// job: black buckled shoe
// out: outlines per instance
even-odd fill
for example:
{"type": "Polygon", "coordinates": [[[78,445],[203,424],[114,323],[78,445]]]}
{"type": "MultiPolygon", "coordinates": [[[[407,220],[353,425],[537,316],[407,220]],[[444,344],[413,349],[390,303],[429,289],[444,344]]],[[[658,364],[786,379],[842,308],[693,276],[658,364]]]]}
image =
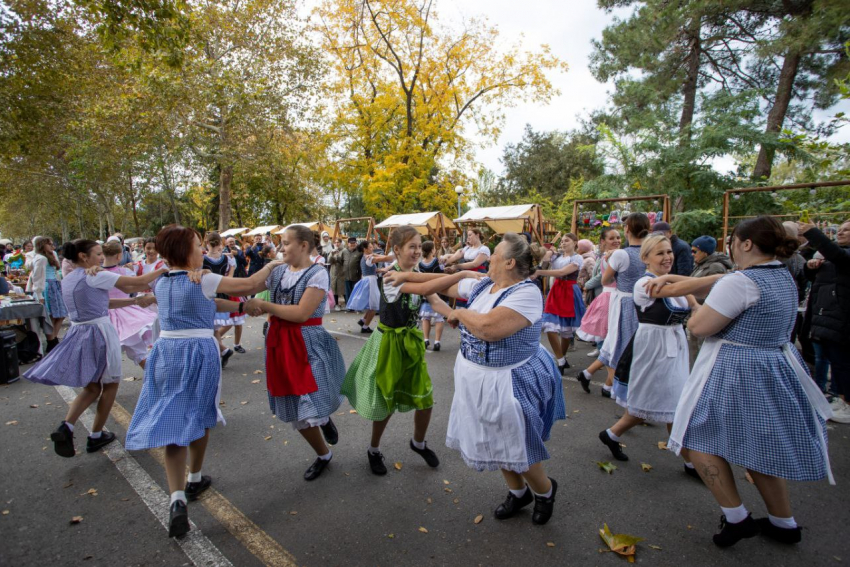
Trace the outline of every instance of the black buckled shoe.
{"type": "Polygon", "coordinates": [[[233,347],[233,350],[237,353],[241,354],[245,354],[247,352],[246,351],[242,345],[237,345],[233,347]]]}
{"type": "Polygon", "coordinates": [[[760,518],[755,521],[760,534],[773,540],[785,544],[795,544],[801,542],[801,534],[802,530],[800,526],[793,528],[784,528],[777,526],[770,522],[769,518],[760,518]]]}
{"type": "Polygon", "coordinates": [[[373,329],[367,326],[362,326],[361,329],[361,334],[369,334],[373,333],[373,329]]]}
{"type": "Polygon", "coordinates": [[[333,422],[330,418],[326,424],[320,426],[324,438],[328,445],[337,445],[339,438],[338,430],[333,422]]]}
{"type": "Polygon", "coordinates": [[[412,439],[410,442],[410,448],[415,452],[421,456],[430,467],[435,468],[439,466],[440,462],[435,452],[427,447],[427,443],[423,449],[419,449],[414,445],[412,439]]]}
{"type": "Polygon", "coordinates": [[[376,475],[382,476],[387,474],[387,469],[384,463],[384,457],[380,451],[373,453],[371,451],[367,451],[367,455],[372,472],[376,475]]]}
{"type": "Polygon", "coordinates": [[[102,431],[101,436],[96,439],[88,436],[86,450],[89,453],[94,453],[116,440],[116,437],[114,433],[106,431],[102,431]]]}
{"type": "Polygon", "coordinates": [[[434,352],[439,352],[441,349],[441,343],[439,342],[435,342],[433,349],[434,352]]]}
{"type": "Polygon", "coordinates": [[[608,447],[615,459],[622,461],[628,461],[629,459],[627,455],[623,451],[618,441],[615,441],[608,435],[607,430],[604,430],[598,434],[600,441],[608,447]]]}
{"type": "Polygon", "coordinates": [[[193,501],[197,500],[201,493],[210,488],[212,480],[210,476],[202,475],[201,480],[197,482],[187,482],[184,491],[188,501],[193,501]]]}
{"type": "Polygon", "coordinates": [[[233,356],[234,352],[232,349],[228,348],[222,353],[221,358],[221,368],[224,369],[227,365],[229,359],[233,356]]]}
{"type": "Polygon", "coordinates": [[[720,532],[713,535],[713,542],[719,547],[724,548],[732,546],[742,539],[754,537],[759,531],[759,527],[749,513],[746,519],[738,523],[730,523],[726,520],[726,516],[722,515],[720,521],[720,532]]]}
{"type": "Polygon", "coordinates": [[[54,449],[57,455],[67,458],[75,457],[75,451],[73,439],[73,433],[67,425],[65,421],[62,421],[60,425],[55,431],[51,433],[50,437],[54,444],[54,449]]]}
{"type": "Polygon", "coordinates": [[[606,398],[612,398],[612,391],[609,389],[602,388],[601,393],[602,396],[606,398]]]}
{"type": "Polygon", "coordinates": [[[181,537],[190,531],[190,526],[188,516],[187,504],[179,500],[171,503],[170,510],[169,537],[181,537]]]}
{"type": "Polygon", "coordinates": [[[45,352],[46,354],[51,352],[59,343],[59,337],[52,339],[46,341],[46,345],[45,352]]]}
{"type": "Polygon", "coordinates": [[[564,374],[566,369],[568,369],[571,367],[568,361],[567,362],[566,358],[563,364],[558,364],[558,368],[561,375],[562,377],[564,374]]]}
{"type": "Polygon", "coordinates": [[[584,371],[580,371],[576,377],[583,389],[586,393],[590,393],[590,379],[585,376],[584,371]]]}
{"type": "Polygon", "coordinates": [[[547,498],[538,495],[534,495],[534,499],[535,503],[532,518],[532,523],[539,525],[543,525],[547,523],[551,517],[554,509],[554,504],[558,486],[556,481],[550,478],[552,486],[552,494],[547,498]]]}
{"type": "Polygon", "coordinates": [[[524,507],[534,501],[534,496],[531,490],[526,485],[526,492],[520,497],[516,497],[510,490],[504,502],[497,507],[494,512],[495,518],[499,520],[505,520],[514,516],[524,507]]]}
{"type": "Polygon", "coordinates": [[[319,477],[322,473],[329,465],[331,459],[316,458],[316,459],[313,463],[307,470],[304,474],[304,478],[306,481],[310,481],[314,480],[319,477]]]}

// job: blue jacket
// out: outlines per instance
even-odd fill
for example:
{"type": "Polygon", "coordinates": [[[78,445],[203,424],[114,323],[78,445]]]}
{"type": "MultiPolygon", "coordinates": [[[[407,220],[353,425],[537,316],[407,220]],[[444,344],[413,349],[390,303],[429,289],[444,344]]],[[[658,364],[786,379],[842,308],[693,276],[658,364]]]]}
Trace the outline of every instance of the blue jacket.
{"type": "Polygon", "coordinates": [[[690,244],[674,235],[671,238],[671,244],[674,255],[674,262],[670,273],[675,275],[690,276],[694,268],[694,262],[690,244]]]}

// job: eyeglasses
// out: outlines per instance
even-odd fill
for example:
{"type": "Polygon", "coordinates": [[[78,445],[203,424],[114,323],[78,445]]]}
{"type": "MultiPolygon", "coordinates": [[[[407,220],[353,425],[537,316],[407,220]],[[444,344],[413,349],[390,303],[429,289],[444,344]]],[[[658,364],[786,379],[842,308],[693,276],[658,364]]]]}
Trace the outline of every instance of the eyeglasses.
{"type": "Polygon", "coordinates": [[[696,254],[698,251],[697,249],[693,249],[691,250],[692,254],[696,254]]]}

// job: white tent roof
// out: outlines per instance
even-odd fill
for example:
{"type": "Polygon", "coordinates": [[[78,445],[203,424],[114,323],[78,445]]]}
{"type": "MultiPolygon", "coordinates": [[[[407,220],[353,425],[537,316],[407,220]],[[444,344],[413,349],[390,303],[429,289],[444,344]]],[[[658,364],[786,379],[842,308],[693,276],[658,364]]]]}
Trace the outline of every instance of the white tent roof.
{"type": "Polygon", "coordinates": [[[472,209],[459,218],[454,220],[460,222],[469,221],[467,222],[506,219],[514,219],[527,216],[534,204],[527,204],[525,205],[517,205],[497,207],[488,207],[472,209]]]}
{"type": "Polygon", "coordinates": [[[280,225],[270,225],[258,227],[248,232],[247,236],[265,235],[268,232],[274,233],[278,231],[281,227],[280,225]]]}
{"type": "Polygon", "coordinates": [[[237,236],[246,232],[251,229],[244,227],[234,228],[223,231],[220,235],[221,237],[226,238],[232,236],[237,236]]]}
{"type": "Polygon", "coordinates": [[[280,229],[276,234],[281,234],[290,226],[303,226],[308,228],[314,231],[326,231],[330,234],[333,228],[326,225],[320,221],[314,221],[312,222],[293,223],[287,226],[280,229]]]}

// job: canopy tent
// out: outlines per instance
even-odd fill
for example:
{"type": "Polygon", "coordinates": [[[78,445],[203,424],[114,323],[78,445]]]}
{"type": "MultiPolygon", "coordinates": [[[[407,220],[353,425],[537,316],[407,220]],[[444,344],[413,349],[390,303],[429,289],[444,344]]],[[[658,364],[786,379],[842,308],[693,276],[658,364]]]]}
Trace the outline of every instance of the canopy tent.
{"type": "Polygon", "coordinates": [[[280,225],[270,225],[258,227],[246,233],[246,236],[251,236],[264,235],[267,233],[275,233],[282,228],[280,225]]]}
{"type": "Polygon", "coordinates": [[[133,238],[128,238],[124,240],[124,244],[132,244],[136,242],[144,241],[144,237],[131,237],[133,238]]]}
{"type": "Polygon", "coordinates": [[[227,238],[232,236],[235,237],[249,231],[251,229],[244,227],[234,228],[226,230],[220,233],[221,238],[227,238]]]}
{"type": "Polygon", "coordinates": [[[387,229],[391,233],[393,229],[402,226],[413,226],[421,235],[430,235],[434,241],[444,236],[448,230],[456,230],[457,228],[453,222],[445,217],[441,212],[427,212],[425,213],[420,213],[396,215],[391,216],[375,226],[376,229],[387,229]]]}
{"type": "Polygon", "coordinates": [[[547,233],[551,232],[550,224],[543,218],[541,207],[536,204],[525,204],[496,207],[488,207],[472,209],[459,218],[454,220],[456,225],[473,224],[484,224],[499,235],[509,232],[530,232],[533,239],[542,244],[545,239],[547,233]]]}
{"type": "Polygon", "coordinates": [[[289,226],[302,226],[306,227],[312,231],[319,233],[324,232],[328,232],[330,236],[333,232],[333,227],[327,225],[321,221],[314,221],[316,222],[311,222],[293,223],[279,230],[276,234],[280,234],[284,232],[289,226]]]}
{"type": "Polygon", "coordinates": [[[12,242],[10,239],[2,238],[4,239],[0,239],[0,245],[12,244],[12,242]]]}
{"type": "Polygon", "coordinates": [[[334,228],[331,234],[332,239],[341,238],[346,238],[346,232],[357,235],[357,231],[351,230],[350,223],[365,223],[366,227],[365,234],[362,238],[372,238],[376,240],[382,240],[382,235],[375,229],[375,219],[372,217],[358,217],[352,218],[337,219],[334,224],[334,228]]]}

